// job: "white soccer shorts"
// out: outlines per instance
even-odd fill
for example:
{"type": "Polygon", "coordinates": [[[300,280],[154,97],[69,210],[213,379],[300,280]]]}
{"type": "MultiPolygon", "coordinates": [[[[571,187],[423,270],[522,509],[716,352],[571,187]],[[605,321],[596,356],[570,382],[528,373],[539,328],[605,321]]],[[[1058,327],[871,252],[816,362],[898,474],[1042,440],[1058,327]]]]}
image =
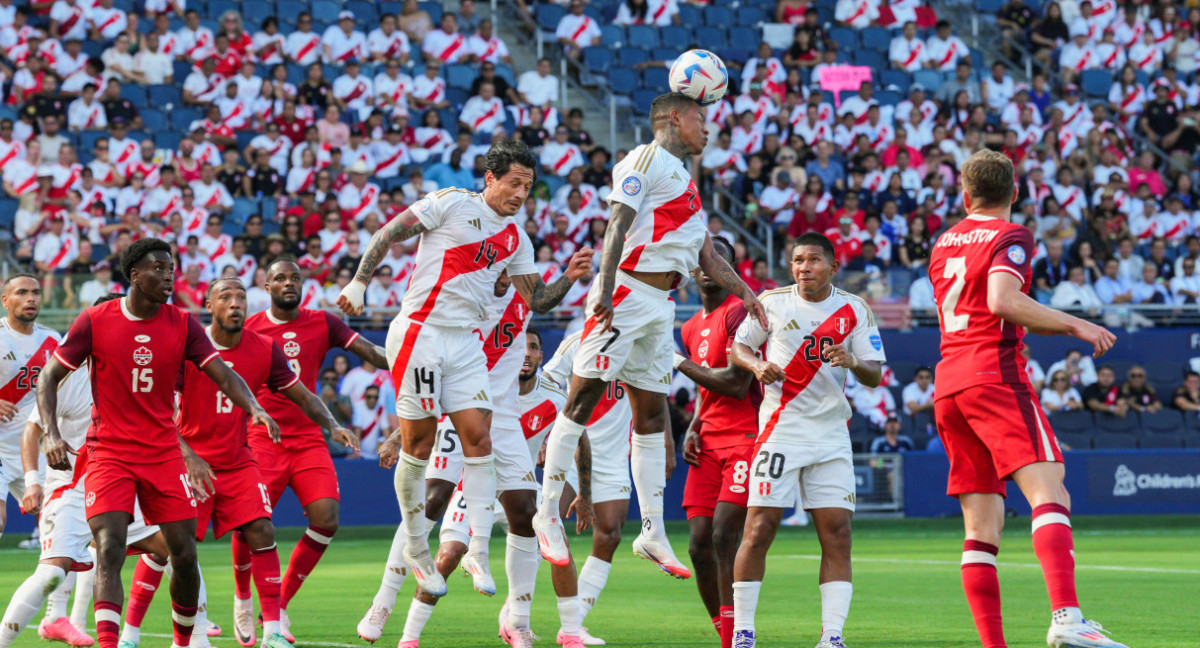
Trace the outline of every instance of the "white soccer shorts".
{"type": "Polygon", "coordinates": [[[855,479],[851,451],[848,445],[833,447],[817,447],[790,445],[769,440],[760,447],[751,464],[748,507],[790,508],[795,501],[797,487],[805,509],[838,508],[855,511],[855,479]]]}
{"type": "MultiPolygon", "coordinates": [[[[572,370],[574,375],[586,378],[599,378],[607,381],[620,380],[633,387],[646,391],[667,394],[670,388],[674,345],[672,335],[676,308],[667,291],[658,290],[618,271],[613,297],[613,315],[611,331],[587,330],[595,323],[591,316],[585,325],[585,331],[575,355],[572,370]]],[[[587,312],[591,313],[598,294],[598,283],[594,283],[588,297],[587,312]]]]}
{"type": "MultiPolygon", "coordinates": [[[[534,465],[522,432],[509,426],[497,425],[494,419],[490,434],[497,482],[497,492],[516,490],[537,490],[539,486],[534,470],[534,465]]],[[[438,437],[425,474],[427,479],[437,479],[457,484],[462,478],[464,460],[460,439],[448,419],[438,425],[438,437]]]]}
{"type": "Polygon", "coordinates": [[[41,560],[64,558],[81,563],[92,563],[88,547],[93,538],[91,530],[86,518],[83,492],[78,489],[70,489],[58,496],[45,501],[38,521],[41,543],[41,560]]]}
{"type": "MultiPolygon", "coordinates": [[[[24,496],[25,486],[24,474],[21,461],[19,456],[0,456],[0,488],[6,488],[15,500],[19,503],[24,496]]],[[[39,476],[44,482],[45,472],[44,459],[39,469],[39,476]]]]}
{"type": "MultiPolygon", "coordinates": [[[[629,499],[632,489],[630,467],[630,441],[628,433],[621,435],[609,435],[614,438],[593,440],[591,428],[588,432],[592,451],[592,504],[603,502],[629,499]]],[[[576,468],[573,462],[571,476],[577,478],[576,468]]],[[[571,484],[577,489],[577,480],[571,484]]]]}
{"type": "Polygon", "coordinates": [[[396,413],[399,418],[409,420],[440,417],[443,412],[456,412],[472,408],[492,409],[483,343],[478,330],[458,329],[421,324],[402,317],[396,317],[390,326],[386,341],[386,352],[396,390],[396,413]]]}

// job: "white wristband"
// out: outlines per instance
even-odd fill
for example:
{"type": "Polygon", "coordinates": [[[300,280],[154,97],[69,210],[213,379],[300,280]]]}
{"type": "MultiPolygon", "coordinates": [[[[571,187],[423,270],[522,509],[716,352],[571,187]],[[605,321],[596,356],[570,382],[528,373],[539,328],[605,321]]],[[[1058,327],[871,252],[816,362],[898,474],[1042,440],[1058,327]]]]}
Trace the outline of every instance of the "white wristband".
{"type": "Polygon", "coordinates": [[[345,297],[353,309],[360,309],[363,305],[366,286],[355,278],[341,290],[341,295],[345,297]]]}
{"type": "Polygon", "coordinates": [[[25,472],[24,477],[25,487],[27,488],[34,484],[41,485],[38,471],[34,470],[29,471],[25,472]]]}
{"type": "Polygon", "coordinates": [[[680,364],[688,359],[679,353],[675,351],[673,361],[673,369],[678,371],[680,364]]]}

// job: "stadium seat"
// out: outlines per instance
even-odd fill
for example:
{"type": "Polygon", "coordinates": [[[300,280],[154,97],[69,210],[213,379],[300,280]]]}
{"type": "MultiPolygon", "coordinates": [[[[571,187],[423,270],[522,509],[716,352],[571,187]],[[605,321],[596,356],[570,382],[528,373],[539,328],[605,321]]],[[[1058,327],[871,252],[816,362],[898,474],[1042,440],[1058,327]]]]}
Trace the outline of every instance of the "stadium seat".
{"type": "Polygon", "coordinates": [[[659,46],[660,44],[658,27],[646,25],[633,25],[627,28],[628,40],[628,45],[649,51],[659,46]]]}
{"type": "MultiPolygon", "coordinates": [[[[419,7],[429,14],[434,25],[439,24],[444,11],[444,4],[440,2],[436,2],[425,0],[418,3],[419,7]]],[[[565,15],[565,9],[559,7],[560,11],[561,9],[565,15]]]]}
{"type": "Polygon", "coordinates": [[[256,130],[246,129],[244,130],[235,131],[236,146],[239,151],[244,151],[249,146],[249,142],[260,133],[256,130]]]}
{"type": "Polygon", "coordinates": [[[370,2],[363,0],[349,0],[346,3],[346,10],[353,12],[356,17],[356,21],[360,27],[364,27],[368,29],[373,29],[378,22],[376,6],[374,2],[370,2]]]}
{"type": "Polygon", "coordinates": [[[660,31],[661,35],[662,46],[673,48],[677,53],[683,51],[691,45],[691,38],[687,29],[681,26],[672,25],[670,26],[662,27],[660,31]]]}
{"type": "Polygon", "coordinates": [[[757,28],[761,23],[768,22],[767,16],[761,8],[755,6],[743,5],[736,9],[736,24],[757,28]]]}
{"type": "Polygon", "coordinates": [[[1103,362],[1114,370],[1118,382],[1122,382],[1126,379],[1129,369],[1133,367],[1135,363],[1124,360],[1119,360],[1107,361],[1103,362]]]}
{"type": "Polygon", "coordinates": [[[1005,0],[976,0],[976,5],[977,13],[985,15],[993,15],[998,14],[1005,5],[1005,0]]]}
{"type": "Polygon", "coordinates": [[[645,88],[640,88],[633,91],[633,102],[635,113],[641,116],[648,116],[651,104],[656,97],[661,93],[658,90],[645,88]]]}
{"type": "Polygon", "coordinates": [[[727,43],[732,46],[743,48],[753,51],[757,46],[753,45],[761,40],[761,31],[743,26],[733,26],[728,29],[727,43]]]}
{"type": "Polygon", "coordinates": [[[942,84],[942,76],[938,71],[934,70],[922,69],[914,72],[912,76],[913,82],[921,84],[926,90],[927,95],[932,95],[939,89],[942,84]]]}
{"type": "Polygon", "coordinates": [[[603,75],[607,73],[612,64],[612,53],[609,48],[602,46],[588,47],[583,49],[583,61],[586,68],[590,73],[603,75]]]}
{"type": "Polygon", "coordinates": [[[1093,99],[1107,99],[1110,90],[1113,83],[1112,73],[1108,70],[1102,69],[1095,69],[1091,70],[1083,70],[1080,77],[1080,85],[1086,97],[1093,99]]]}
{"type": "Polygon", "coordinates": [[[77,148],[81,151],[85,151],[90,155],[94,148],[96,141],[107,138],[109,133],[102,131],[82,131],[79,135],[79,142],[77,148]]]}
{"type": "MultiPolygon", "coordinates": [[[[609,86],[613,93],[617,95],[627,97],[631,96],[636,88],[638,80],[637,73],[630,69],[623,67],[615,67],[610,70],[608,77],[609,86]]],[[[618,50],[618,54],[621,52],[628,50],[618,50]]]]}
{"type": "Polygon", "coordinates": [[[1185,429],[1183,417],[1179,411],[1171,409],[1163,409],[1153,413],[1142,413],[1140,417],[1142,431],[1149,435],[1160,434],[1176,434],[1185,429]]]}
{"type": "Polygon", "coordinates": [[[668,71],[664,68],[646,68],[642,74],[642,84],[645,89],[653,90],[660,94],[669,91],[669,76],[668,71]]]}
{"type": "Polygon", "coordinates": [[[732,25],[738,24],[735,20],[733,11],[726,7],[714,4],[706,7],[702,10],[705,25],[721,28],[726,28],[732,25]]]}
{"type": "Polygon", "coordinates": [[[168,122],[163,112],[157,109],[151,108],[146,108],[141,111],[144,127],[149,131],[158,135],[168,131],[168,122]]]}
{"type": "Polygon", "coordinates": [[[239,197],[234,199],[234,203],[232,211],[230,215],[225,221],[223,229],[232,225],[235,230],[230,234],[235,235],[240,234],[243,227],[247,219],[251,216],[259,213],[259,205],[257,200],[253,198],[239,197]]]}
{"type": "Polygon", "coordinates": [[[1093,418],[1091,412],[1085,411],[1072,411],[1064,412],[1063,411],[1051,413],[1048,417],[1052,428],[1057,432],[1063,432],[1081,434],[1091,434],[1094,429],[1093,418]]]}
{"type": "MultiPolygon", "coordinates": [[[[313,0],[311,7],[311,12],[314,20],[319,20],[331,24],[336,23],[337,17],[341,10],[341,5],[333,0],[313,0]]],[[[435,26],[438,23],[434,22],[435,26]]]]}
{"type": "Polygon", "coordinates": [[[911,417],[913,434],[918,434],[923,436],[927,435],[930,430],[936,430],[936,425],[933,414],[931,410],[920,412],[916,412],[911,417]]]}
{"type": "Polygon", "coordinates": [[[861,35],[861,39],[864,47],[885,53],[889,51],[892,36],[887,29],[880,27],[869,27],[862,30],[861,35]]]}
{"type": "Polygon", "coordinates": [[[906,385],[911,382],[914,374],[919,365],[918,363],[907,361],[890,361],[885,364],[891,370],[897,383],[902,385],[906,385]]]}
{"type": "Polygon", "coordinates": [[[725,39],[725,29],[711,26],[698,26],[693,29],[693,34],[695,41],[710,49],[724,49],[727,45],[725,39]]]}
{"type": "Polygon", "coordinates": [[[630,47],[622,47],[616,51],[616,64],[623,67],[632,68],[637,64],[645,62],[649,60],[649,54],[646,50],[630,47]]]}
{"type": "Polygon", "coordinates": [[[1064,446],[1063,450],[1087,450],[1091,448],[1092,437],[1089,433],[1065,432],[1055,430],[1055,435],[1061,445],[1064,446]]]}
{"type": "Polygon", "coordinates": [[[160,110],[168,110],[173,107],[182,105],[182,100],[181,89],[182,79],[176,79],[177,85],[152,85],[147,87],[149,105],[160,110]]]}
{"type": "Polygon", "coordinates": [[[606,47],[618,47],[624,44],[627,37],[623,27],[615,25],[603,25],[601,28],[601,46],[606,47]]]}
{"type": "Polygon", "coordinates": [[[498,63],[496,66],[496,74],[506,80],[511,86],[516,87],[516,77],[512,66],[502,63],[498,63]]]}
{"type": "Polygon", "coordinates": [[[541,30],[553,33],[557,28],[558,23],[566,13],[566,9],[562,6],[549,3],[541,3],[536,6],[535,13],[535,17],[541,30]]]}
{"type": "Polygon", "coordinates": [[[838,45],[840,50],[848,52],[855,51],[859,46],[859,32],[851,28],[843,27],[831,27],[828,32],[828,37],[838,45]]]}
{"type": "MultiPolygon", "coordinates": [[[[268,17],[275,16],[277,12],[274,2],[267,0],[259,0],[244,3],[242,9],[244,19],[254,21],[260,24],[268,17]]],[[[292,2],[288,2],[288,7],[289,11],[293,10],[292,2]]]]}
{"type": "Polygon", "coordinates": [[[162,132],[157,132],[155,138],[157,148],[174,151],[178,150],[183,137],[181,133],[173,130],[165,129],[162,132]]]}
{"type": "MultiPolygon", "coordinates": [[[[727,63],[734,62],[740,65],[744,65],[751,57],[752,53],[749,49],[737,48],[722,48],[716,53],[727,63]]],[[[807,73],[807,69],[802,69],[802,74],[807,73]]]]}
{"type": "Polygon", "coordinates": [[[188,61],[175,61],[173,64],[173,81],[181,88],[188,75],[193,71],[194,67],[192,63],[188,61]]]}
{"type": "Polygon", "coordinates": [[[701,24],[703,20],[703,15],[698,7],[689,3],[681,3],[679,6],[679,17],[682,25],[692,26],[696,26],[701,24]]]}
{"type": "Polygon", "coordinates": [[[147,105],[147,94],[146,87],[135,83],[121,84],[120,97],[131,102],[136,107],[140,109],[147,105]]]}
{"type": "Polygon", "coordinates": [[[445,66],[443,73],[447,80],[447,85],[451,88],[457,88],[465,90],[469,90],[478,74],[478,64],[451,64],[445,66]]]}
{"type": "Polygon", "coordinates": [[[233,11],[240,14],[240,3],[229,0],[208,0],[205,16],[210,19],[218,19],[227,11],[233,11]]]}
{"type": "Polygon", "coordinates": [[[189,108],[177,108],[171,111],[170,120],[173,129],[182,133],[186,133],[191,123],[204,118],[199,109],[187,107],[189,108]]]}
{"type": "Polygon", "coordinates": [[[853,52],[852,57],[856,65],[865,66],[872,68],[872,70],[882,70],[888,68],[888,63],[886,55],[877,50],[864,47],[860,47],[853,52]]]}
{"type": "Polygon", "coordinates": [[[903,100],[903,95],[899,92],[885,90],[877,93],[875,97],[882,106],[895,106],[903,100]]]}
{"type": "Polygon", "coordinates": [[[157,142],[155,136],[156,134],[146,130],[135,130],[128,132],[128,138],[138,142],[146,141],[148,140],[154,142],[157,147],[157,142]]]}
{"type": "Polygon", "coordinates": [[[1103,412],[1096,413],[1094,420],[1097,433],[1122,434],[1132,436],[1137,434],[1139,426],[1138,416],[1136,412],[1131,411],[1125,417],[1120,417],[1103,412]]]}
{"type": "Polygon", "coordinates": [[[1130,449],[1138,447],[1138,440],[1135,436],[1118,433],[1098,433],[1092,440],[1092,445],[1093,449],[1130,449]]]}
{"type": "MultiPolygon", "coordinates": [[[[1176,386],[1180,385],[1183,377],[1181,364],[1177,362],[1167,361],[1153,361],[1145,363],[1145,367],[1148,381],[1154,384],[1170,384],[1176,386]]],[[[1124,376],[1118,376],[1119,380],[1124,378],[1124,376]]]]}
{"type": "Polygon", "coordinates": [[[1159,434],[1147,437],[1140,438],[1138,441],[1138,446],[1143,449],[1177,449],[1184,446],[1184,438],[1181,432],[1174,434],[1159,434]]]}
{"type": "Polygon", "coordinates": [[[898,87],[901,94],[907,96],[911,80],[909,73],[901,70],[894,70],[886,69],[880,71],[878,77],[880,86],[885,88],[889,85],[894,85],[898,87]]]}
{"type": "Polygon", "coordinates": [[[678,56],[680,52],[678,49],[666,47],[657,47],[650,51],[649,56],[649,60],[656,61],[674,61],[678,56]]]}

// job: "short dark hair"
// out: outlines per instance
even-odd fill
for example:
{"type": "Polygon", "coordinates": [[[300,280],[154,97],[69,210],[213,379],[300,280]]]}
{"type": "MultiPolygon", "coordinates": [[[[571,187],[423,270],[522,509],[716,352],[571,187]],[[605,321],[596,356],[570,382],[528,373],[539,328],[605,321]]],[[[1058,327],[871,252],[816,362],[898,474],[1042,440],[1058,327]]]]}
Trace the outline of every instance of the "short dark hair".
{"type": "Polygon", "coordinates": [[[806,232],[796,239],[793,248],[801,246],[817,246],[821,248],[823,253],[829,261],[833,261],[836,255],[834,246],[830,239],[821,233],[815,232],[806,232]]]}
{"type": "Polygon", "coordinates": [[[156,238],[142,238],[133,243],[123,252],[120,262],[120,271],[127,279],[132,280],[131,273],[134,267],[153,252],[165,252],[170,256],[171,248],[167,242],[156,238]]]}
{"type": "Polygon", "coordinates": [[[101,296],[94,300],[92,306],[98,306],[105,303],[124,297],[126,293],[111,293],[101,296]]]}
{"type": "Polygon", "coordinates": [[[539,345],[543,345],[543,339],[539,329],[533,328],[529,328],[527,331],[527,336],[536,336],[539,345]]]}
{"type": "Polygon", "coordinates": [[[1200,373],[1193,371],[1189,370],[1184,372],[1184,378],[1185,380],[1193,376],[1200,378],[1200,373]]]}
{"type": "Polygon", "coordinates": [[[712,236],[712,241],[714,248],[724,258],[732,265],[734,257],[734,250],[732,244],[722,236],[712,236]]]}
{"type": "Polygon", "coordinates": [[[933,370],[930,366],[924,365],[926,366],[919,366],[914,372],[914,377],[915,377],[923,372],[927,372],[931,375],[933,374],[933,370]]]}
{"type": "Polygon", "coordinates": [[[649,116],[652,126],[659,120],[664,119],[673,111],[679,111],[697,105],[695,100],[681,93],[671,92],[660,95],[653,100],[650,107],[649,116]]]}
{"type": "Polygon", "coordinates": [[[282,255],[277,257],[267,264],[265,268],[269,279],[272,273],[271,269],[275,266],[280,263],[286,262],[294,264],[298,266],[297,260],[293,257],[289,255],[282,255]]]}
{"type": "Polygon", "coordinates": [[[39,278],[30,273],[21,272],[8,276],[3,285],[3,291],[6,292],[11,283],[16,280],[22,278],[28,278],[33,280],[40,285],[41,282],[39,278]]]}
{"type": "Polygon", "coordinates": [[[488,151],[485,158],[485,170],[490,172],[497,178],[503,177],[510,171],[513,164],[521,165],[531,170],[536,181],[538,172],[538,161],[527,145],[519,140],[508,137],[503,137],[494,142],[488,151]]]}
{"type": "Polygon", "coordinates": [[[239,277],[233,277],[221,276],[211,281],[206,291],[205,296],[206,299],[210,298],[213,293],[217,288],[220,283],[234,283],[241,289],[245,290],[245,286],[239,277]]]}

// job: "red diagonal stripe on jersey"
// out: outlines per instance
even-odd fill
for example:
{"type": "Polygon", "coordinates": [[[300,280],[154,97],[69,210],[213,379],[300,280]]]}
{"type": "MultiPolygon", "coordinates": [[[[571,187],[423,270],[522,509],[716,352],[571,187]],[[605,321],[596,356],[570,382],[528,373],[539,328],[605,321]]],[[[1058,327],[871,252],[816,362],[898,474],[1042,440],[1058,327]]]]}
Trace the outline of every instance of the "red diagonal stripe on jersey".
{"type": "Polygon", "coordinates": [[[527,440],[531,438],[553,423],[557,414],[557,409],[552,401],[548,399],[542,402],[521,415],[520,420],[524,436],[527,440]],[[533,423],[536,416],[538,427],[534,428],[533,423]]]}
{"type": "Polygon", "coordinates": [[[431,312],[440,293],[442,286],[456,276],[469,274],[509,258],[519,247],[519,233],[515,223],[511,222],[499,232],[478,242],[465,244],[446,250],[443,256],[442,268],[434,287],[423,305],[408,318],[414,321],[423,323],[431,312]],[[490,246],[495,254],[495,258],[489,258],[486,254],[482,254],[486,246],[490,246]]]}
{"type": "Polygon", "coordinates": [[[487,358],[487,367],[490,372],[505,352],[510,350],[512,342],[518,332],[524,330],[526,322],[530,314],[530,310],[521,295],[514,291],[514,295],[496,326],[488,333],[484,340],[484,351],[487,358]],[[510,346],[500,346],[500,342],[505,342],[510,346]],[[508,330],[504,330],[507,325],[508,330]]]}
{"type": "Polygon", "coordinates": [[[587,425],[596,425],[620,400],[610,396],[612,388],[606,388],[604,395],[594,409],[591,416],[588,421],[587,425]]]}
{"type": "MultiPolygon", "coordinates": [[[[784,369],[785,376],[779,405],[773,413],[757,439],[755,446],[755,453],[768,440],[782,413],[788,403],[802,392],[817,374],[823,363],[820,359],[810,361],[804,358],[804,349],[800,348],[784,369]]],[[[857,324],[857,318],[851,304],[846,304],[836,311],[812,332],[812,336],[818,340],[822,337],[831,337],[836,344],[841,344],[857,324]],[[837,318],[849,318],[849,324],[843,333],[839,333],[836,329],[837,318]]]]}
{"type": "Polygon", "coordinates": [[[396,393],[397,398],[399,398],[401,389],[411,354],[422,327],[420,323],[416,322],[412,322],[407,328],[400,348],[397,354],[396,360],[391,368],[393,383],[396,393]]]}
{"type": "MultiPolygon", "coordinates": [[[[618,286],[613,296],[613,306],[614,312],[616,308],[631,292],[629,288],[625,286],[618,286]]],[[[589,334],[595,327],[597,322],[594,315],[588,317],[582,330],[582,334],[580,340],[581,342],[586,339],[589,334]]]]}
{"type": "MultiPolygon", "coordinates": [[[[692,206],[693,199],[698,204],[698,192],[693,180],[689,182],[688,189],[672,200],[656,208],[653,213],[654,221],[654,228],[652,234],[652,242],[659,242],[667,234],[676,230],[688,221],[697,212],[692,206]]],[[[623,270],[637,270],[637,264],[646,245],[642,245],[633,249],[618,267],[623,270]]]]}
{"type": "Polygon", "coordinates": [[[6,384],[0,388],[0,400],[4,400],[15,404],[34,388],[35,379],[31,380],[31,375],[34,369],[41,370],[49,359],[51,354],[58,346],[57,340],[52,337],[47,337],[34,353],[25,367],[26,371],[20,371],[6,384]]]}

